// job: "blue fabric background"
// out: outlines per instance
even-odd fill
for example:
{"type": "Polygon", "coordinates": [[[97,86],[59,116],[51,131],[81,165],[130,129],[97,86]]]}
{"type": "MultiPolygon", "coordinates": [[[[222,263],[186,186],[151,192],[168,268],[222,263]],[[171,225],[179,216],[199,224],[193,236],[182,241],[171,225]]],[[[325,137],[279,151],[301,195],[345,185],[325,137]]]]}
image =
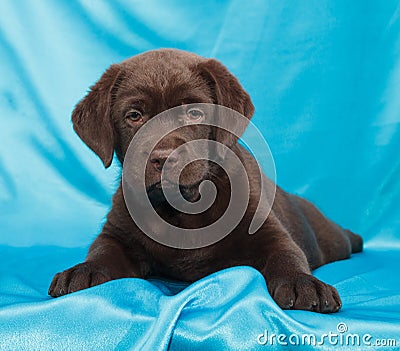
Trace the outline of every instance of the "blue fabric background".
{"type": "MultiPolygon", "coordinates": [[[[400,50],[400,6],[396,0],[222,1],[147,0],[143,1],[97,1],[3,0],[0,4],[0,350],[166,350],[213,350],[294,349],[293,345],[258,345],[257,338],[261,333],[313,333],[320,337],[323,333],[336,332],[337,323],[347,323],[348,333],[371,334],[373,347],[349,347],[338,344],[336,349],[391,349],[377,346],[380,338],[395,338],[400,351],[400,281],[398,272],[400,247],[400,50]],[[48,298],[47,289],[53,274],[83,260],[88,246],[99,232],[120,172],[116,163],[107,171],[73,132],[69,117],[74,105],[109,65],[141,52],[161,47],[175,47],[219,59],[237,76],[251,96],[256,107],[254,122],[268,141],[276,162],[278,184],[287,190],[309,198],[331,218],[363,236],[366,243],[365,252],[318,269],[314,274],[337,288],[343,299],[343,309],[335,315],[320,315],[306,311],[281,311],[269,296],[263,279],[259,273],[249,267],[238,267],[219,272],[184,289],[182,284],[154,280],[122,279],[57,299],[48,298]]],[[[334,347],[326,342],[318,348],[330,350],[334,347]]]]}

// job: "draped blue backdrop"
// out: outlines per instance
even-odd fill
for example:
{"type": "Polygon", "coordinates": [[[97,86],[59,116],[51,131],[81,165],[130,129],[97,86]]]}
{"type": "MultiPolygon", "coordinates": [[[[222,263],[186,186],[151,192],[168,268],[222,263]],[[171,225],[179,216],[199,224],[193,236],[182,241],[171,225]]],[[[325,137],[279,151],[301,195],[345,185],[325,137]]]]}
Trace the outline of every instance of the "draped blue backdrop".
{"type": "MultiPolygon", "coordinates": [[[[222,1],[147,0],[143,1],[97,1],[5,0],[0,4],[0,350],[108,350],[117,349],[166,350],[214,350],[293,349],[276,341],[272,344],[259,335],[314,333],[318,338],[325,333],[372,335],[368,349],[389,349],[377,347],[381,339],[395,339],[400,350],[400,296],[398,272],[400,245],[400,7],[396,0],[222,1]],[[107,171],[72,131],[70,116],[73,107],[109,65],[144,51],[162,47],[174,47],[221,60],[239,79],[252,97],[256,110],[253,121],[268,141],[275,160],[279,185],[312,201],[336,222],[361,234],[365,240],[365,252],[318,269],[314,274],[337,288],[343,299],[343,309],[335,315],[319,315],[307,311],[281,311],[269,296],[263,279],[257,271],[247,267],[232,268],[212,275],[188,287],[178,283],[156,280],[122,279],[57,299],[48,298],[47,289],[53,274],[83,260],[89,244],[99,232],[118,182],[119,166],[115,163],[107,171]],[[348,332],[338,333],[337,325],[345,322],[348,332]]],[[[337,349],[367,349],[363,347],[351,347],[339,342],[337,349]]],[[[333,346],[327,340],[318,348],[330,350],[333,346]]]]}

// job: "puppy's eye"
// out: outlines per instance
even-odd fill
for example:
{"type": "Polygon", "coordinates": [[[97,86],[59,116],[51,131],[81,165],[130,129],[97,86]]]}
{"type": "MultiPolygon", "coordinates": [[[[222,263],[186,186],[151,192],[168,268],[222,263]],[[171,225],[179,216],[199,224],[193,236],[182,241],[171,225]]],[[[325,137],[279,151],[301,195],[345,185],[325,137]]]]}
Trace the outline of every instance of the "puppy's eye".
{"type": "Polygon", "coordinates": [[[142,115],[139,111],[135,110],[132,110],[127,113],[125,117],[131,121],[134,122],[140,121],[142,119],[142,115]]]}
{"type": "Polygon", "coordinates": [[[203,118],[205,114],[204,113],[201,109],[197,108],[190,108],[186,113],[187,117],[192,121],[199,121],[203,118]]]}

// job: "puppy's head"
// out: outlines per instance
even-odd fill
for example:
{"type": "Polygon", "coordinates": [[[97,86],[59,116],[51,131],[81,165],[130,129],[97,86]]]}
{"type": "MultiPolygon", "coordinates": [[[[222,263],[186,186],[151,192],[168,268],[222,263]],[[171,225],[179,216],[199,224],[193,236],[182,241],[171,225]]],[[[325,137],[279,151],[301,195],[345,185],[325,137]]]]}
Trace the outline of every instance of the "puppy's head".
{"type": "MultiPolygon", "coordinates": [[[[161,170],[165,167],[164,172],[168,178],[168,172],[173,172],[181,158],[165,160],[178,147],[190,141],[200,139],[211,139],[231,147],[236,141],[237,137],[222,129],[200,124],[211,116],[204,109],[191,104],[205,103],[222,105],[238,112],[250,119],[254,112],[254,108],[250,98],[238,81],[221,63],[213,59],[206,59],[190,53],[171,49],[165,49],[147,52],[133,57],[119,64],[112,65],[76,106],[72,115],[74,129],[79,136],[100,158],[106,167],[110,166],[115,151],[118,158],[122,163],[130,142],[137,131],[153,117],[166,110],[180,106],[185,120],[185,126],[165,136],[149,154],[145,180],[149,195],[158,196],[157,192],[161,179],[161,170]]],[[[179,185],[189,200],[195,200],[196,191],[192,191],[207,175],[210,170],[210,162],[200,160],[188,164],[179,176],[179,185]]]]}

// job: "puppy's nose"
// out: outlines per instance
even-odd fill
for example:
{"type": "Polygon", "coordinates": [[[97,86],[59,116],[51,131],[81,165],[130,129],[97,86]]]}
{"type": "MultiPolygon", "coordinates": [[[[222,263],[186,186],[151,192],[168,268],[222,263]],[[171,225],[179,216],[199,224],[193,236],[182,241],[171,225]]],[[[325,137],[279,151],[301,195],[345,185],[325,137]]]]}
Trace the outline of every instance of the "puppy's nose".
{"type": "Polygon", "coordinates": [[[171,149],[161,149],[157,150],[153,150],[150,155],[149,160],[150,162],[157,171],[161,171],[164,166],[164,165],[169,168],[171,168],[177,165],[178,160],[177,156],[170,156],[170,154],[175,150],[171,149]]]}

